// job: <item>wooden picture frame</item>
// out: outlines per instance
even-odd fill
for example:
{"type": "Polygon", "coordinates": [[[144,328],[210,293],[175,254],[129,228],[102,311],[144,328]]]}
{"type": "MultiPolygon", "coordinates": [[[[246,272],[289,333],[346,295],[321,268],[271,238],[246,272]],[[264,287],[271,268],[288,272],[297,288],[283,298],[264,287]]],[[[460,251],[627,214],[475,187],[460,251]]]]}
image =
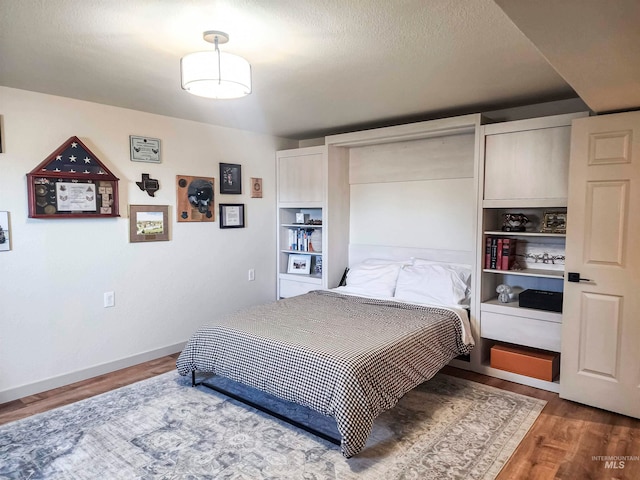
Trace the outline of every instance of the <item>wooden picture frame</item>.
{"type": "Polygon", "coordinates": [[[541,233],[566,234],[567,213],[560,211],[548,211],[543,213],[543,217],[541,233]]]}
{"type": "Polygon", "coordinates": [[[251,198],[261,198],[263,197],[262,188],[262,178],[258,178],[252,177],[250,178],[251,184],[251,198]]]}
{"type": "Polygon", "coordinates": [[[214,189],[215,179],[212,177],[198,177],[194,176],[176,175],[176,181],[177,209],[177,222],[215,222],[215,213],[214,209],[215,199],[214,189]]]}
{"type": "Polygon", "coordinates": [[[169,241],[169,205],[129,205],[129,224],[130,242],[169,241]]]}
{"type": "Polygon", "coordinates": [[[245,228],[245,208],[244,204],[219,204],[220,229],[233,228],[245,228]]]}
{"type": "Polygon", "coordinates": [[[288,258],[288,266],[287,273],[294,274],[309,275],[311,270],[311,255],[299,254],[290,254],[288,258]]]}
{"type": "Polygon", "coordinates": [[[241,165],[237,164],[219,163],[220,183],[220,194],[242,194],[242,188],[241,165]]]}

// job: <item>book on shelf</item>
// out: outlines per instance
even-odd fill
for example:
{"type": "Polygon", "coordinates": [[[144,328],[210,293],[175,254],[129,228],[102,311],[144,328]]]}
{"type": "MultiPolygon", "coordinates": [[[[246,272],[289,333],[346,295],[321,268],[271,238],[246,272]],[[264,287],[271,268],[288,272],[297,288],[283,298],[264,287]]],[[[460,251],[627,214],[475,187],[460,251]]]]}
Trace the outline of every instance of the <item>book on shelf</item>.
{"type": "Polygon", "coordinates": [[[288,231],[288,248],[293,251],[310,252],[314,251],[313,246],[311,240],[313,229],[305,228],[295,228],[297,229],[290,228],[288,231]]]}
{"type": "Polygon", "coordinates": [[[485,269],[502,270],[510,270],[515,262],[516,247],[517,239],[513,238],[491,237],[487,237],[485,244],[485,269]]]}

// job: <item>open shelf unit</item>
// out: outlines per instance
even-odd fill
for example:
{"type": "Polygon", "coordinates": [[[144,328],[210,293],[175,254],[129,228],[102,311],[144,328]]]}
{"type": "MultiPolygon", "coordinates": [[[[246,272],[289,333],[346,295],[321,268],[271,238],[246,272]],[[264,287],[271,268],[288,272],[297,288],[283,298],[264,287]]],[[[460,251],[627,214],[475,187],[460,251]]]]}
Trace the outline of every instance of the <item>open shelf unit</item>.
{"type": "Polygon", "coordinates": [[[521,307],[517,299],[518,292],[528,289],[562,292],[564,288],[564,264],[566,248],[566,234],[560,229],[556,232],[549,228],[542,228],[547,214],[561,213],[567,216],[568,172],[571,120],[582,114],[570,114],[486,125],[481,128],[481,156],[479,179],[480,183],[478,203],[478,282],[477,295],[480,329],[480,360],[479,371],[497,377],[552,391],[559,392],[559,378],[547,381],[491,367],[491,353],[494,346],[522,347],[553,355],[561,353],[562,313],[521,307]],[[500,263],[490,261],[497,256],[497,239],[516,239],[515,258],[508,263],[509,269],[489,268],[500,263]],[[523,214],[527,219],[524,231],[503,231],[515,227],[505,219],[505,214],[523,214]],[[509,303],[498,302],[496,288],[500,285],[508,285],[515,291],[509,303]]]}

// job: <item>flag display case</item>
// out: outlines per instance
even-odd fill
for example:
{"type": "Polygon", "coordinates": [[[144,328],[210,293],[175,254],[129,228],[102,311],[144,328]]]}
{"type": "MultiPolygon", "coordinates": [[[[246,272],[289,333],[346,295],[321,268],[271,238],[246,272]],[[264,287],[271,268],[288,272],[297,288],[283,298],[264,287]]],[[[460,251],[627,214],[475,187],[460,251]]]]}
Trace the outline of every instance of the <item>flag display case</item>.
{"type": "Polygon", "coordinates": [[[118,178],[75,136],[70,138],[27,175],[29,212],[29,218],[87,218],[118,217],[118,178]]]}

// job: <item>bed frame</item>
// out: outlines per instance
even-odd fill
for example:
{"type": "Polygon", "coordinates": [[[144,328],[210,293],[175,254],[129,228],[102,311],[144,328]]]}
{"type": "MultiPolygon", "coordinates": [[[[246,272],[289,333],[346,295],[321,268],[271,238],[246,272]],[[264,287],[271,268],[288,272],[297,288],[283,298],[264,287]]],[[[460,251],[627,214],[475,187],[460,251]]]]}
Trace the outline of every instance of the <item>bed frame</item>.
{"type": "Polygon", "coordinates": [[[225,389],[204,381],[196,382],[196,372],[192,370],[192,387],[203,386],[222,394],[245,405],[249,406],[269,415],[320,438],[338,446],[341,446],[341,440],[333,437],[311,427],[272,410],[235,394],[225,389]]]}
{"type": "MultiPolygon", "coordinates": [[[[378,258],[400,260],[406,260],[412,257],[444,262],[469,264],[473,265],[473,253],[468,251],[430,249],[407,247],[396,247],[369,245],[349,244],[349,267],[368,258],[378,258]]],[[[192,371],[192,387],[202,386],[208,388],[250,407],[260,411],[333,444],[341,447],[341,439],[337,439],[327,434],[240,396],[225,389],[204,381],[196,381],[196,371],[192,371]]]]}

